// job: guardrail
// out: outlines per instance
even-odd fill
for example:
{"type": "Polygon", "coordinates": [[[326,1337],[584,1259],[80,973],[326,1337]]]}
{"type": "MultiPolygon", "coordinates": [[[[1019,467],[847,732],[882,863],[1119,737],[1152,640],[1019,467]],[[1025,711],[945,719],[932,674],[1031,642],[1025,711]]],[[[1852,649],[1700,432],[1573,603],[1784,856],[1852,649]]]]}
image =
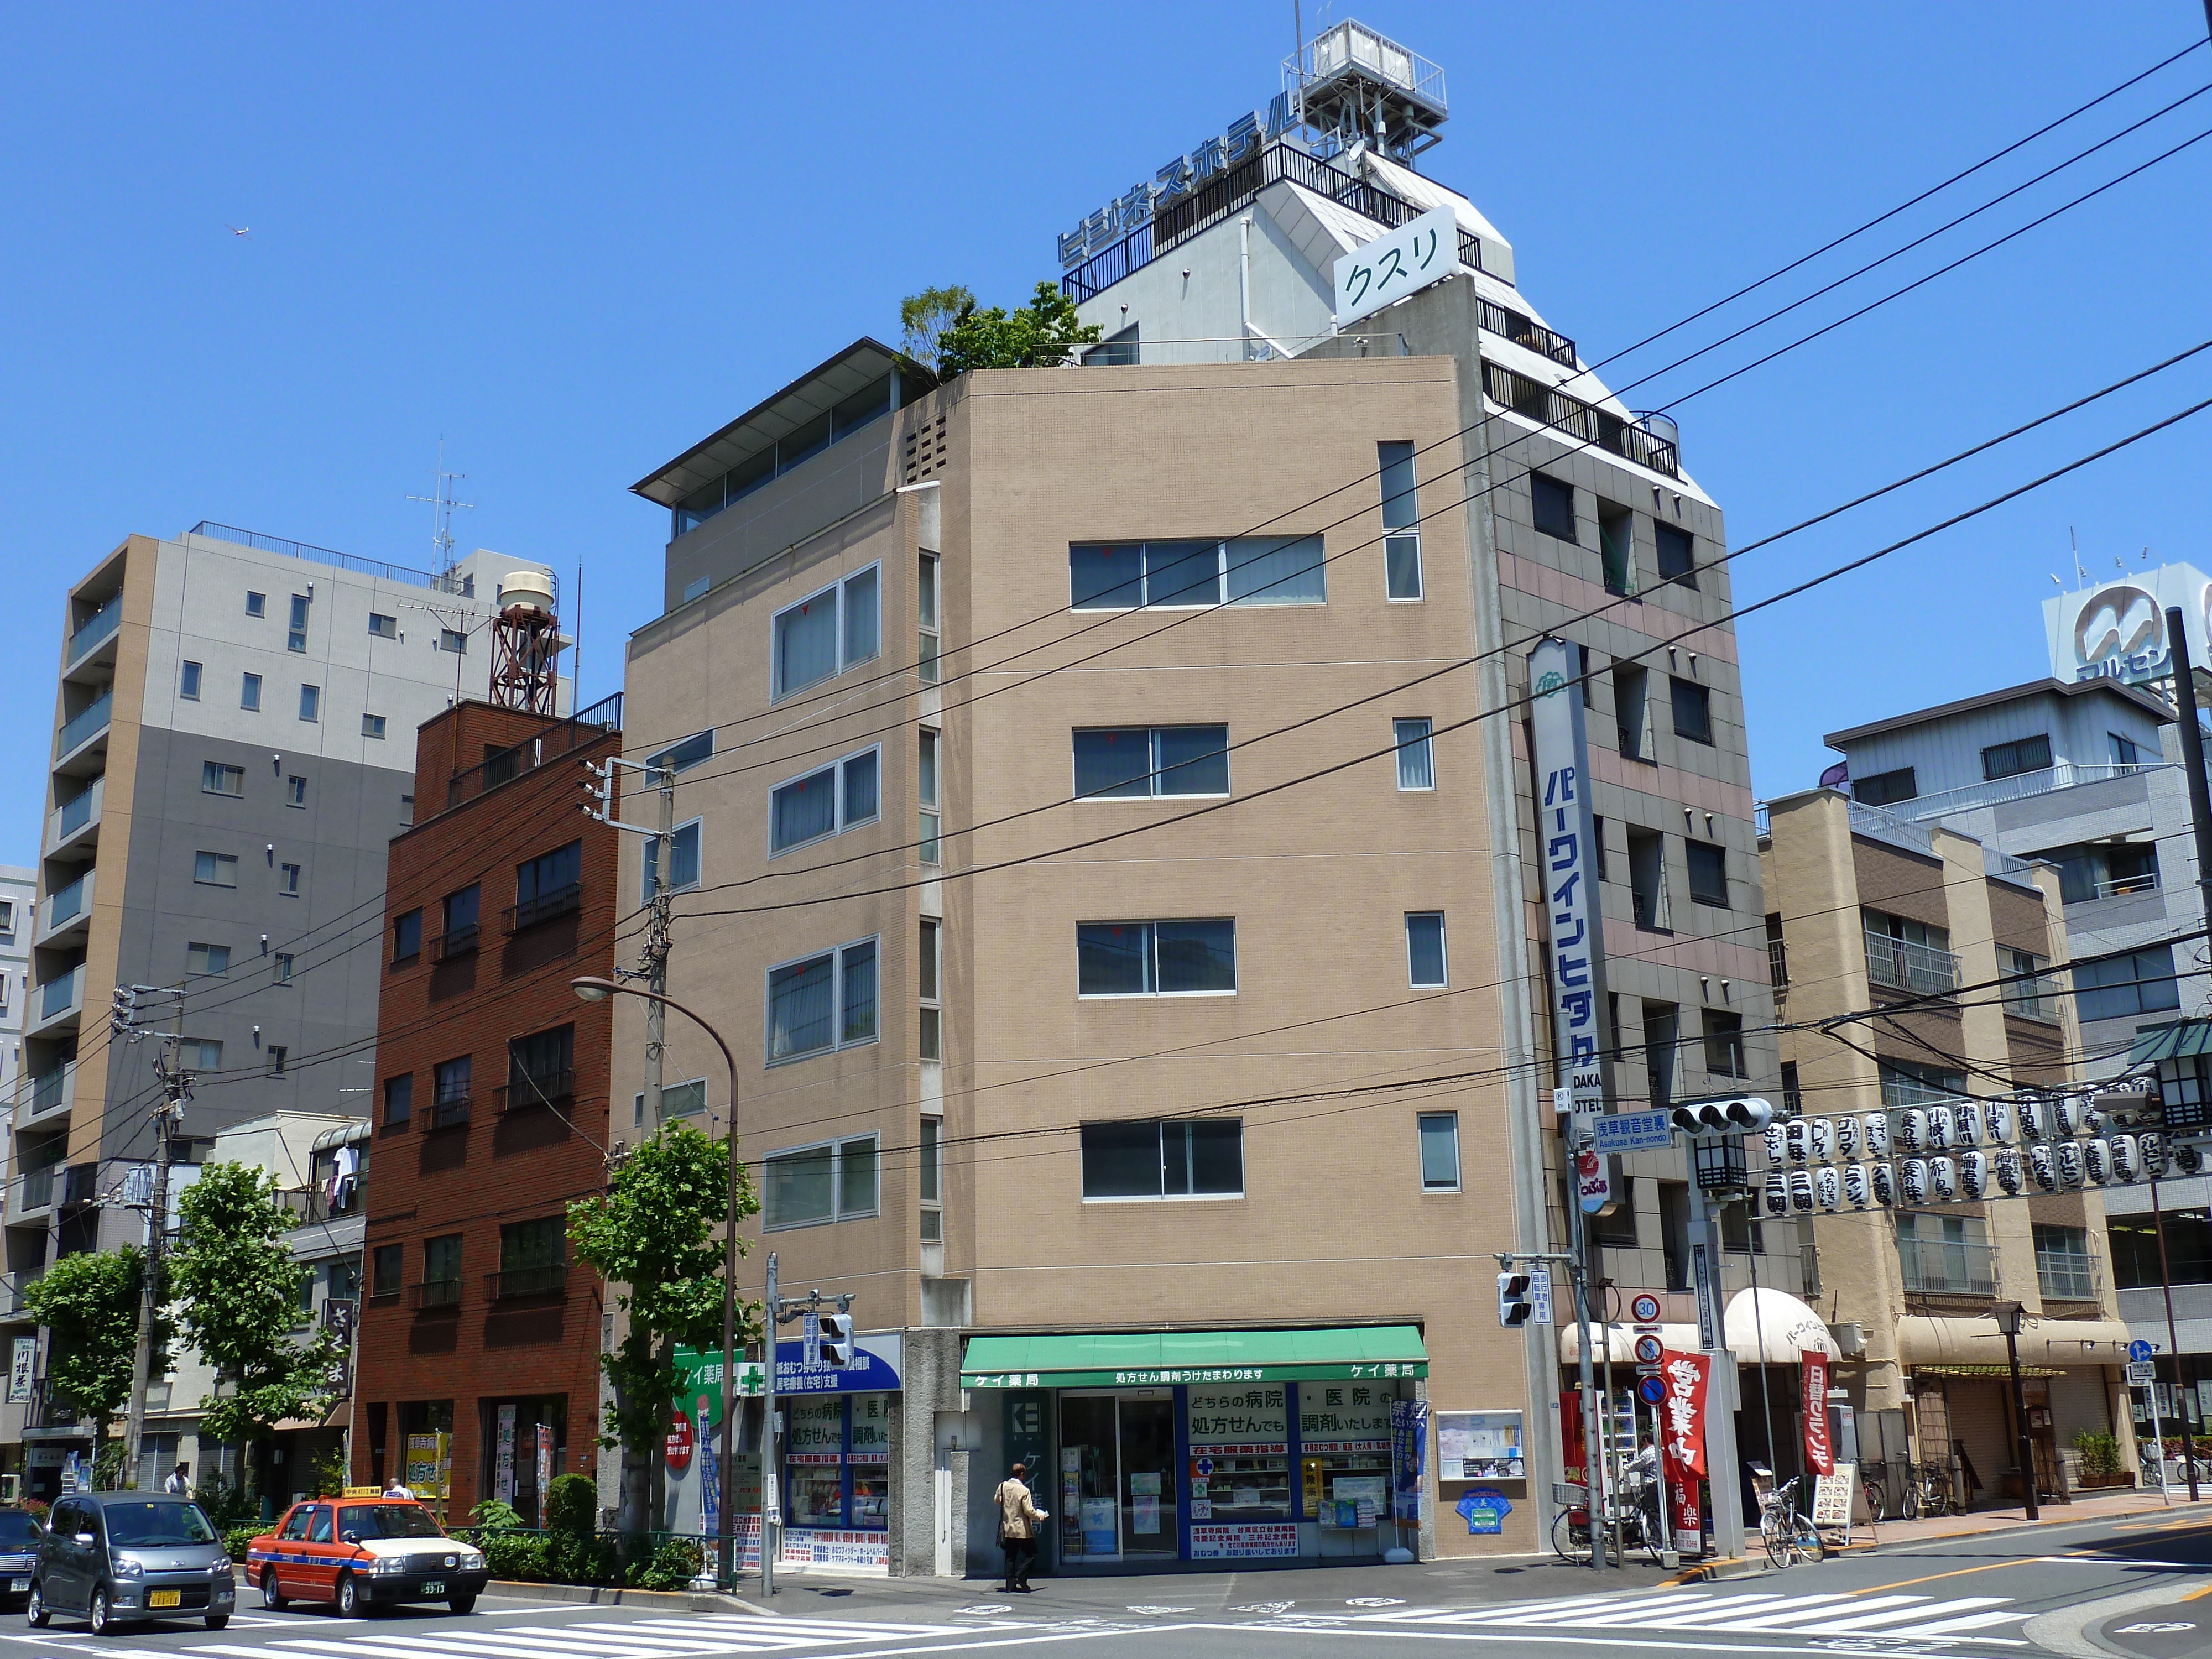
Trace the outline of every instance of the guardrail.
{"type": "Polygon", "coordinates": [[[118,630],[122,610],[121,597],[119,592],[77,628],[70,637],[65,653],[67,667],[73,668],[82,658],[118,630]]]}
{"type": "Polygon", "coordinates": [[[1482,364],[1485,392],[1492,402],[1578,441],[1670,477],[1680,477],[1678,447],[1630,418],[1620,416],[1486,359],[1482,364]]]}
{"type": "Polygon", "coordinates": [[[112,719],[112,688],[102,693],[89,705],[64,723],[58,730],[57,756],[64,756],[77,749],[108,726],[112,719]]]}
{"type": "Polygon", "coordinates": [[[623,693],[617,692],[524,741],[492,755],[478,765],[449,776],[446,807],[448,811],[541,766],[621,729],[623,693]]]}
{"type": "Polygon", "coordinates": [[[1999,1281],[1995,1246],[1983,1242],[1919,1239],[1900,1236],[1897,1241],[1905,1289],[1907,1292],[1989,1297],[1996,1295],[1999,1281]]]}

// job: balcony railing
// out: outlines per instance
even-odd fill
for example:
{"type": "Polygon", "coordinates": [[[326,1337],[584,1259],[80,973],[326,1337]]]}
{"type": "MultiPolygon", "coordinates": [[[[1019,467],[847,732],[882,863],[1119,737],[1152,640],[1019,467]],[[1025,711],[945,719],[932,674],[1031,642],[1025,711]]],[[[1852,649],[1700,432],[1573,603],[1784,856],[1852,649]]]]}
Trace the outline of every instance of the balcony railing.
{"type": "Polygon", "coordinates": [[[73,1093],[74,1061],[70,1061],[55,1070],[32,1077],[27,1098],[29,1118],[35,1118],[70,1104],[73,1093]]]}
{"type": "Polygon", "coordinates": [[[429,955],[432,961],[440,962],[475,951],[480,944],[480,927],[471,922],[433,937],[429,942],[429,955]]]}
{"type": "Polygon", "coordinates": [[[66,756],[106,729],[110,723],[112,704],[112,689],[103,692],[90,704],[63,724],[59,730],[57,756],[66,756]]]}
{"type": "Polygon", "coordinates": [[[2141,872],[2126,876],[2101,878],[2094,883],[2094,897],[2100,900],[2120,896],[2154,893],[2160,890],[2159,874],[2154,870],[2141,872]]]}
{"type": "Polygon", "coordinates": [[[573,883],[562,888],[538,895],[507,908],[503,914],[504,931],[511,935],[533,925],[580,910],[582,888],[580,883],[573,883]]]}
{"type": "Polygon", "coordinates": [[[1483,365],[1485,391],[1491,401],[1575,439],[1671,477],[1680,477],[1677,445],[1629,418],[1611,412],[1486,359],[1483,365]]]}
{"type": "Polygon", "coordinates": [[[1869,977],[1874,985],[1921,994],[1943,994],[1956,991],[1960,982],[1959,957],[1949,951],[1869,931],[1864,933],[1869,977]]]}
{"type": "Polygon", "coordinates": [[[80,964],[58,978],[44,981],[38,986],[38,1019],[42,1022],[64,1016],[81,1005],[86,969],[80,964]]]}
{"type": "Polygon", "coordinates": [[[58,1163],[25,1170],[21,1179],[21,1208],[26,1212],[50,1207],[54,1200],[57,1176],[66,1165],[58,1163]]]}
{"type": "Polygon", "coordinates": [[[1985,806],[2069,788],[2112,781],[2160,769],[2163,763],[2079,764],[2062,760],[2049,767],[2002,779],[1967,785],[1889,804],[1884,811],[1914,821],[1926,821],[1985,806]]]}
{"type": "Polygon", "coordinates": [[[2067,990],[2062,976],[2045,973],[2014,981],[2006,988],[2004,1005],[2007,1012],[2021,1018],[2052,1024],[2061,1021],[2061,1000],[2067,990]]]}
{"type": "Polygon", "coordinates": [[[365,1207],[365,1182],[358,1180],[347,1183],[345,1200],[335,1206],[331,1204],[325,1187],[310,1186],[283,1189],[277,1195],[278,1205],[295,1218],[295,1224],[304,1225],[362,1215],[365,1207]]]}
{"type": "Polygon", "coordinates": [[[535,1073],[517,1070],[511,1073],[509,1082],[500,1090],[500,1111],[504,1112],[557,1103],[573,1097],[574,1091],[574,1073],[572,1068],[535,1073]]]}
{"type": "Polygon", "coordinates": [[[1477,295],[1479,325],[1569,368],[1577,368],[1575,342],[1547,328],[1525,314],[1477,295]]]}
{"type": "Polygon", "coordinates": [[[86,654],[117,631],[122,610],[120,593],[113,597],[97,612],[81,624],[70,637],[65,654],[67,664],[72,667],[86,654]]]}
{"type": "Polygon", "coordinates": [[[413,1287],[411,1298],[413,1305],[418,1310],[426,1310],[459,1307],[463,1298],[463,1280],[455,1279],[424,1280],[413,1287]]]}
{"type": "Polygon", "coordinates": [[[88,869],[73,882],[50,895],[46,902],[46,911],[40,931],[41,934],[49,933],[86,914],[91,907],[97,871],[88,869]]]}
{"type": "Polygon", "coordinates": [[[51,1429],[76,1427],[82,1419],[76,1404],[58,1399],[50,1381],[41,1378],[34,1384],[31,1399],[25,1409],[24,1427],[27,1429],[51,1429]]]}
{"type": "Polygon", "coordinates": [[[88,786],[56,809],[50,820],[47,851],[51,853],[97,819],[104,795],[104,775],[93,779],[88,786]]]}
{"type": "Polygon", "coordinates": [[[31,1288],[43,1274],[44,1268],[9,1273],[0,1277],[0,1312],[10,1317],[22,1316],[29,1312],[29,1296],[31,1288]]]}
{"type": "Polygon", "coordinates": [[[565,1261],[506,1270],[484,1275],[487,1295],[493,1301],[561,1294],[565,1291],[567,1267],[565,1261]]]}
{"type": "Polygon", "coordinates": [[[442,1128],[464,1125],[469,1122],[472,1096],[467,1092],[437,1098],[432,1104],[430,1127],[442,1128]]]}
{"type": "Polygon", "coordinates": [[[1995,1247],[1986,1242],[1927,1240],[1899,1236],[1898,1244],[1904,1287],[1910,1293],[1995,1297],[1999,1285],[1995,1247]]]}
{"type": "MultiPolygon", "coordinates": [[[[1148,264],[1194,234],[1230,218],[1253,198],[1274,183],[1287,180],[1393,229],[1419,217],[1423,210],[1389,191],[1279,141],[1250,155],[1191,191],[1161,204],[1149,219],[1119,240],[1092,252],[1086,260],[1063,273],[1062,293],[1079,304],[1148,264]]],[[[1460,263],[1475,270],[1483,269],[1480,240],[1462,229],[1458,234],[1460,263]]]]}
{"type": "Polygon", "coordinates": [[[532,738],[494,755],[477,766],[452,775],[448,781],[446,811],[459,805],[622,728],[622,693],[615,693],[532,738]]]}

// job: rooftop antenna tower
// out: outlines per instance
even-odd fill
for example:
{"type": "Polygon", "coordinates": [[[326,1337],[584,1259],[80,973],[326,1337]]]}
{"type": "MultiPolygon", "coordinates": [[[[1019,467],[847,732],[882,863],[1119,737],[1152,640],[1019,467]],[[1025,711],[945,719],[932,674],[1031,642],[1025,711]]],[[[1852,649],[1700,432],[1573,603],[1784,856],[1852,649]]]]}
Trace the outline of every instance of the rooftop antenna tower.
{"type": "Polygon", "coordinates": [[[1370,146],[1407,167],[1441,140],[1437,131],[1449,116],[1443,69],[1354,19],[1329,24],[1282,64],[1284,93],[1307,127],[1319,136],[1323,155],[1338,155],[1358,143],[1370,146]]]}
{"type": "Polygon", "coordinates": [[[441,436],[433,497],[410,495],[405,499],[434,506],[434,558],[432,567],[434,583],[441,591],[452,592],[454,538],[451,529],[453,515],[456,509],[473,509],[474,504],[454,499],[453,485],[468,476],[446,470],[443,460],[443,440],[441,436]]]}

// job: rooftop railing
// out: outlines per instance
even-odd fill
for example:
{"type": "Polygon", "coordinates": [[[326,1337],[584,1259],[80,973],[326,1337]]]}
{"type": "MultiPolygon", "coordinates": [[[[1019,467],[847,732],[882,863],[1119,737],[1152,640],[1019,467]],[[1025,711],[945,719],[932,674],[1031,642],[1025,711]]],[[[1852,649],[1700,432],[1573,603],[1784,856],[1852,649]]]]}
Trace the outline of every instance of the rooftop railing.
{"type": "Polygon", "coordinates": [[[437,587],[440,581],[428,573],[203,520],[185,533],[232,543],[305,561],[324,564],[393,582],[424,587],[437,587]]]}
{"type": "Polygon", "coordinates": [[[1577,367],[1574,341],[1547,328],[1525,314],[1497,303],[1485,296],[1477,295],[1479,325],[1571,369],[1577,367]]]}
{"type": "Polygon", "coordinates": [[[446,806],[448,811],[621,728],[623,694],[617,692],[532,737],[489,757],[483,763],[450,775],[446,806]]]}
{"type": "Polygon", "coordinates": [[[1630,418],[1617,415],[1486,359],[1482,365],[1486,393],[1492,402],[1547,427],[1669,477],[1680,477],[1677,446],[1630,418]]]}
{"type": "Polygon", "coordinates": [[[2108,763],[2081,764],[2061,760],[2051,766],[2007,778],[1964,786],[1891,803],[1884,810],[1903,819],[1924,821],[1985,806],[2161,769],[2162,763],[2125,764],[2108,763]]]}
{"type": "Polygon", "coordinates": [[[122,609],[121,597],[119,593],[108,600],[100,610],[77,627],[70,637],[65,653],[66,662],[72,666],[95,647],[114,634],[118,627],[122,609]]]}

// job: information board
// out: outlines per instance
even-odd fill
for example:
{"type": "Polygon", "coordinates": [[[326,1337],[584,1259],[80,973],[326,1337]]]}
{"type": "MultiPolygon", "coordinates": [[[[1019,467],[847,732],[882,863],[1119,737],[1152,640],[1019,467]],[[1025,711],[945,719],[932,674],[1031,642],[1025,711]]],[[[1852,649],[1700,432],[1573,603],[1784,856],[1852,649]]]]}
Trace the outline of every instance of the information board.
{"type": "Polygon", "coordinates": [[[1851,1522],[1854,1494],[1858,1485],[1856,1462],[1834,1462],[1832,1474],[1818,1477],[1814,1493],[1812,1522],[1817,1528],[1833,1528],[1849,1530],[1851,1522]]]}

